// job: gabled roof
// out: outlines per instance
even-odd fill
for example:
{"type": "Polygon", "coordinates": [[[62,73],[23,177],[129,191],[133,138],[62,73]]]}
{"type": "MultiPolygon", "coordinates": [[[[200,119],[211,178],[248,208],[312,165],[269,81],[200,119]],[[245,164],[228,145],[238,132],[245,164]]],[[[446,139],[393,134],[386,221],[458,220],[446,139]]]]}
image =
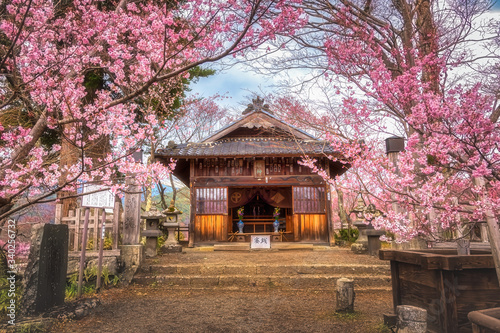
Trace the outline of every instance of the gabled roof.
{"type": "Polygon", "coordinates": [[[203,143],[214,142],[227,136],[241,128],[268,129],[273,128],[274,131],[279,130],[282,132],[286,133],[295,138],[301,140],[317,140],[315,137],[291,125],[287,124],[274,116],[274,115],[261,109],[257,109],[243,116],[244,117],[237,121],[224,127],[215,133],[200,142],[203,143]]]}
{"type": "MultiPolygon", "coordinates": [[[[201,158],[226,158],[277,157],[300,157],[306,155],[313,157],[329,155],[341,158],[341,154],[333,149],[327,141],[318,140],[313,136],[301,130],[282,121],[269,112],[266,105],[262,105],[263,100],[257,99],[243,113],[243,117],[225,127],[198,143],[169,144],[167,148],[157,151],[156,155],[161,161],[172,158],[177,160],[177,166],[174,174],[185,183],[189,184],[190,179],[189,160],[201,158]]],[[[342,174],[345,170],[345,163],[329,161],[331,174],[342,174]]]]}
{"type": "Polygon", "coordinates": [[[165,149],[159,150],[155,155],[162,156],[166,156],[174,158],[193,158],[216,157],[224,158],[235,157],[270,156],[281,156],[285,157],[300,156],[307,154],[313,156],[317,156],[325,154],[331,155],[336,153],[326,141],[310,140],[292,140],[283,138],[263,137],[246,138],[225,138],[212,142],[190,143],[181,144],[165,149]]]}

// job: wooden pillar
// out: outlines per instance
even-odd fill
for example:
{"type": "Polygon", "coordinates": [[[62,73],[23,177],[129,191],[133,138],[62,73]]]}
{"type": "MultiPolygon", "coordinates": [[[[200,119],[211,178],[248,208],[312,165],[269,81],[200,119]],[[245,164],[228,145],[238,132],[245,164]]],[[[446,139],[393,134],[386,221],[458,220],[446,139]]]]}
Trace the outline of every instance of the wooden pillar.
{"type": "Polygon", "coordinates": [[[61,224],[62,222],[62,211],[63,205],[61,204],[56,204],[55,215],[55,224],[61,224]]]}
{"type": "Polygon", "coordinates": [[[299,218],[300,218],[299,214],[294,214],[293,217],[293,221],[294,237],[294,241],[300,241],[300,223],[299,218]]]}
{"type": "Polygon", "coordinates": [[[196,203],[194,183],[194,171],[195,166],[194,164],[194,160],[190,160],[190,222],[189,231],[190,229],[188,247],[194,247],[196,234],[195,221],[196,203]]]}
{"type": "Polygon", "coordinates": [[[457,299],[458,286],[457,284],[455,275],[453,271],[440,270],[439,272],[437,284],[438,292],[440,296],[439,305],[439,320],[441,331],[447,333],[458,332],[458,312],[456,299],[457,299]]]}
{"type": "Polygon", "coordinates": [[[326,196],[325,200],[327,219],[327,223],[328,239],[330,246],[334,246],[335,244],[335,239],[334,235],[335,233],[332,216],[331,201],[331,188],[328,183],[325,186],[326,196]]]}
{"type": "Polygon", "coordinates": [[[113,241],[112,248],[113,249],[117,249],[118,247],[118,243],[120,234],[119,230],[120,214],[120,204],[121,202],[119,196],[115,196],[115,202],[113,210],[113,216],[112,237],[113,241]]]}
{"type": "Polygon", "coordinates": [[[93,249],[95,252],[98,248],[98,243],[99,237],[98,239],[99,229],[99,217],[98,210],[99,209],[95,208],[93,210],[93,249]]]}
{"type": "Polygon", "coordinates": [[[392,260],[390,261],[391,271],[391,276],[393,295],[393,303],[394,313],[397,313],[397,306],[402,304],[401,303],[401,295],[399,273],[399,264],[396,260],[392,260]]]}
{"type": "Polygon", "coordinates": [[[82,210],[81,208],[77,208],[75,214],[74,234],[74,246],[73,250],[76,251],[78,251],[80,242],[79,238],[81,226],[81,220],[82,210]]]}

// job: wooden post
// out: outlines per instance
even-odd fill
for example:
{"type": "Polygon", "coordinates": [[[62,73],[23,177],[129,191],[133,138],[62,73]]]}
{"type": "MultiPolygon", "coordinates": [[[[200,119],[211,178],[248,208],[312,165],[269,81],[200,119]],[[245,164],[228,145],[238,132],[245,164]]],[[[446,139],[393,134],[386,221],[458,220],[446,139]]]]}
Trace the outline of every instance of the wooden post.
{"type": "MultiPolygon", "coordinates": [[[[500,285],[500,234],[499,225],[496,217],[494,213],[491,209],[487,209],[485,213],[488,230],[488,235],[496,272],[498,281],[500,285]]],[[[486,186],[485,185],[485,181],[483,177],[479,177],[481,178],[476,178],[476,184],[482,187],[486,186]]]]}
{"type": "Polygon", "coordinates": [[[398,304],[399,305],[401,305],[401,292],[400,288],[399,269],[399,265],[397,261],[393,260],[390,261],[391,271],[391,278],[393,294],[393,303],[394,313],[396,313],[398,304]]]}
{"type": "Polygon", "coordinates": [[[81,208],[77,208],[75,214],[75,221],[74,228],[75,226],[74,233],[74,250],[77,251],[79,250],[79,242],[81,223],[81,218],[82,210],[81,208]]]}
{"type": "Polygon", "coordinates": [[[194,181],[195,169],[194,160],[190,160],[190,211],[189,240],[188,247],[192,248],[193,246],[194,248],[195,240],[195,233],[196,235],[195,226],[196,201],[195,194],[194,181]]]}
{"type": "Polygon", "coordinates": [[[62,204],[56,204],[55,215],[55,224],[61,224],[62,222],[62,204]]]}
{"type": "Polygon", "coordinates": [[[334,246],[335,244],[335,239],[334,235],[335,233],[332,216],[331,197],[331,189],[328,183],[325,185],[326,197],[326,209],[327,219],[328,239],[330,246],[334,246]]]}
{"type": "Polygon", "coordinates": [[[78,289],[77,293],[78,297],[80,297],[82,293],[83,274],[84,270],[85,262],[85,256],[87,240],[88,224],[89,220],[90,208],[86,207],[88,208],[85,208],[85,214],[83,231],[82,242],[82,247],[80,259],[79,275],[78,284],[78,289]]]}
{"type": "Polygon", "coordinates": [[[118,246],[119,238],[120,234],[119,230],[120,214],[120,204],[121,202],[119,197],[115,195],[115,201],[113,211],[113,224],[112,231],[113,243],[112,248],[117,250],[118,246]]]}
{"type": "MultiPolygon", "coordinates": [[[[96,288],[99,292],[101,285],[102,262],[103,254],[103,246],[105,235],[105,231],[106,213],[105,209],[102,209],[102,222],[101,235],[99,243],[98,267],[97,277],[96,288]]],[[[95,211],[95,215],[97,216],[97,208],[95,211]]],[[[97,229],[96,232],[97,234],[97,229]]]]}
{"type": "Polygon", "coordinates": [[[98,248],[98,244],[99,218],[98,209],[94,207],[93,212],[94,210],[92,218],[93,220],[93,249],[95,252],[98,248]]]}
{"type": "Polygon", "coordinates": [[[299,218],[300,218],[299,214],[293,214],[293,221],[294,237],[294,241],[300,241],[300,223],[299,218]]]}

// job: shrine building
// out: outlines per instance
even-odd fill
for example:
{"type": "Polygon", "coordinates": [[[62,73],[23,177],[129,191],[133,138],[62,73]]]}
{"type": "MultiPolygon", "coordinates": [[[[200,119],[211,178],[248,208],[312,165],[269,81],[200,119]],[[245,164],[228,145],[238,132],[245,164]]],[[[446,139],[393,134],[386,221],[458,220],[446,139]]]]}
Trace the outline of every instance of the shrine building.
{"type": "Polygon", "coordinates": [[[256,98],[243,113],[241,118],[200,142],[172,145],[156,152],[157,159],[167,164],[171,159],[178,161],[173,174],[190,188],[191,204],[191,213],[190,244],[238,241],[250,241],[251,235],[271,235],[275,241],[327,243],[333,240],[329,185],[308,167],[300,164],[301,158],[306,155],[317,160],[317,166],[333,177],[347,171],[348,165],[344,163],[331,161],[327,156],[341,157],[326,141],[320,141],[311,135],[284,122],[274,116],[261,99],[256,98]],[[237,224],[239,220],[237,212],[240,207],[244,208],[243,233],[239,232],[237,224]],[[274,232],[273,225],[274,219],[273,212],[279,206],[279,233],[274,232]]]}

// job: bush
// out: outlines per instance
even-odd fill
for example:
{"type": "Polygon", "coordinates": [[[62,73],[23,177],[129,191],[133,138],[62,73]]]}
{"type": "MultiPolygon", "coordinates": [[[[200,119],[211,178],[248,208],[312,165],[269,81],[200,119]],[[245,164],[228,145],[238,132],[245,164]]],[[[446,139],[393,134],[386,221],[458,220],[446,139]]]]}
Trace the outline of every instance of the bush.
{"type": "Polygon", "coordinates": [[[336,242],[338,241],[342,241],[348,243],[348,244],[353,243],[356,241],[359,236],[359,232],[358,229],[354,228],[350,228],[346,229],[340,229],[334,236],[336,242]]]}
{"type": "MultiPolygon", "coordinates": [[[[92,294],[96,291],[97,271],[97,267],[84,269],[82,289],[82,294],[92,294]]],[[[77,296],[78,286],[78,273],[73,273],[70,277],[67,282],[66,287],[66,299],[70,299],[77,296]]],[[[119,277],[117,276],[110,275],[109,271],[107,267],[103,267],[101,274],[101,282],[103,287],[111,286],[116,286],[119,281],[119,277]]]]}

